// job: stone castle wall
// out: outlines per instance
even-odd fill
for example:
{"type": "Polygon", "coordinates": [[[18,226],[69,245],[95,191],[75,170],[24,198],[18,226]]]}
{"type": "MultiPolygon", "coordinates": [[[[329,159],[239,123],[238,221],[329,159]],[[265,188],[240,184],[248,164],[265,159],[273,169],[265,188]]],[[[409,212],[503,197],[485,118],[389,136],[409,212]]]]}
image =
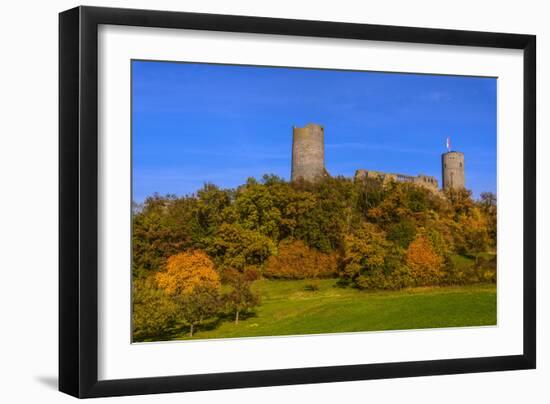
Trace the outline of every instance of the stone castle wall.
{"type": "Polygon", "coordinates": [[[315,124],[309,124],[302,128],[293,127],[292,163],[291,176],[291,180],[294,181],[301,179],[309,181],[313,181],[318,178],[326,175],[324,153],[324,130],[322,126],[315,124]]]}
{"type": "Polygon", "coordinates": [[[371,178],[381,180],[384,184],[391,181],[400,182],[407,182],[422,186],[433,191],[438,191],[438,182],[436,178],[431,176],[422,175],[422,174],[415,176],[408,175],[395,173],[389,173],[371,170],[360,169],[355,172],[355,178],[358,179],[371,178]]]}

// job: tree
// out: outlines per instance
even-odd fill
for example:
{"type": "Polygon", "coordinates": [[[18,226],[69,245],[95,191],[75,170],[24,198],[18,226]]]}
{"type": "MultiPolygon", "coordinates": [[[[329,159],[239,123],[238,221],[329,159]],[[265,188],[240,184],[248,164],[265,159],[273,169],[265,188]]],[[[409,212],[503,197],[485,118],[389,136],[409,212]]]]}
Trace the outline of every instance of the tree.
{"type": "Polygon", "coordinates": [[[490,192],[482,192],[480,195],[480,203],[486,211],[492,210],[496,209],[496,205],[497,203],[496,196],[494,193],[490,192]]]}
{"type": "Polygon", "coordinates": [[[384,233],[376,226],[370,223],[364,223],[362,227],[352,235],[346,236],[344,246],[343,275],[350,280],[357,286],[361,287],[362,279],[379,272],[384,269],[386,255],[390,245],[386,238],[384,233]]]}
{"type": "Polygon", "coordinates": [[[487,221],[487,230],[490,241],[492,247],[496,247],[497,229],[497,202],[496,195],[490,192],[485,192],[480,194],[480,205],[481,209],[486,217],[487,221]]]}
{"type": "Polygon", "coordinates": [[[417,285],[421,286],[438,284],[444,275],[442,270],[443,264],[443,260],[434,250],[428,238],[422,235],[416,238],[409,246],[405,255],[405,260],[406,264],[410,270],[412,278],[417,285]]]}
{"type": "Polygon", "coordinates": [[[366,218],[369,210],[377,207],[381,203],[384,198],[384,191],[382,181],[376,178],[370,178],[366,177],[356,182],[356,186],[358,189],[358,193],[357,208],[362,215],[366,218]]]}
{"type": "Polygon", "coordinates": [[[452,210],[454,214],[454,218],[457,219],[461,215],[468,215],[473,207],[474,207],[474,203],[471,196],[472,194],[470,190],[464,189],[455,189],[451,188],[444,191],[447,198],[451,205],[452,210]]]}
{"type": "MultiPolygon", "coordinates": [[[[141,204],[133,205],[133,276],[141,280],[160,271],[157,286],[171,296],[183,296],[207,306],[208,294],[193,295],[195,286],[211,282],[190,268],[209,268],[213,272],[232,268],[242,272],[251,265],[260,268],[266,277],[292,279],[327,277],[336,272],[340,275],[341,283],[368,289],[400,288],[410,284],[413,275],[417,284],[451,282],[439,279],[438,257],[453,258],[458,254],[477,258],[480,252],[494,252],[496,245],[496,195],[484,192],[476,202],[469,190],[459,189],[432,192],[413,183],[366,178],[360,179],[327,176],[314,182],[303,181],[289,182],[275,175],[265,175],[259,180],[250,177],[245,184],[233,189],[221,189],[212,184],[206,184],[194,194],[182,197],[154,195],[141,204]],[[170,275],[168,267],[173,265],[180,251],[188,251],[184,262],[193,261],[185,275],[170,275]],[[201,250],[201,257],[190,257],[201,250]]],[[[199,317],[207,318],[209,313],[203,312],[199,317]]]]}
{"type": "Polygon", "coordinates": [[[244,228],[238,224],[233,224],[223,223],[214,236],[212,244],[208,251],[213,256],[214,256],[219,268],[223,269],[228,268],[234,268],[242,270],[247,266],[254,265],[260,265],[276,251],[274,242],[268,237],[258,232],[244,228]]]}
{"type": "Polygon", "coordinates": [[[148,337],[160,336],[174,325],[177,315],[178,307],[174,301],[161,289],[157,288],[152,277],[142,279],[134,279],[132,286],[132,335],[134,341],[142,341],[148,337]]]}
{"type": "Polygon", "coordinates": [[[196,287],[206,288],[219,289],[221,285],[219,275],[215,269],[212,261],[204,252],[196,250],[189,250],[170,257],[167,261],[166,270],[157,273],[156,278],[159,286],[164,289],[167,293],[174,296],[191,294],[196,287]]]}
{"type": "Polygon", "coordinates": [[[132,260],[133,276],[138,277],[145,277],[154,272],[161,270],[164,266],[168,257],[191,246],[193,242],[194,222],[193,205],[197,202],[192,198],[176,198],[172,196],[163,197],[155,195],[146,199],[139,209],[134,210],[133,215],[132,244],[133,252],[132,260]]]}
{"type": "Polygon", "coordinates": [[[167,260],[166,269],[155,276],[158,284],[179,306],[182,317],[190,325],[190,336],[194,335],[194,327],[205,318],[215,314],[219,291],[221,286],[220,278],[210,258],[202,251],[189,250],[175,255],[167,260]]]}
{"type": "Polygon", "coordinates": [[[451,222],[450,226],[452,230],[453,242],[456,252],[463,255],[476,255],[477,253],[487,251],[491,241],[488,231],[490,227],[488,224],[487,219],[482,213],[478,207],[473,207],[468,215],[462,213],[456,220],[451,222]]]}
{"type": "Polygon", "coordinates": [[[207,183],[197,192],[196,203],[193,209],[197,224],[197,230],[195,235],[195,239],[203,244],[208,243],[208,239],[214,234],[225,218],[225,211],[231,204],[232,192],[224,190],[222,190],[213,184],[207,183]]]}
{"type": "Polygon", "coordinates": [[[413,220],[409,219],[404,219],[399,222],[391,226],[388,235],[388,239],[396,244],[402,248],[407,248],[408,246],[416,236],[416,226],[413,220]]]}
{"type": "Polygon", "coordinates": [[[238,324],[240,315],[241,313],[245,312],[260,304],[260,299],[259,295],[251,290],[251,283],[258,278],[258,272],[253,268],[248,267],[242,272],[231,268],[224,270],[224,277],[231,287],[231,291],[225,295],[225,300],[229,309],[235,314],[235,324],[238,324]]]}
{"type": "Polygon", "coordinates": [[[301,240],[280,242],[278,249],[278,254],[270,257],[264,271],[264,276],[272,278],[294,279],[317,278],[324,278],[336,275],[337,271],[337,258],[336,253],[326,254],[310,248],[301,240]]]}
{"type": "Polygon", "coordinates": [[[201,324],[205,319],[210,318],[216,315],[221,307],[221,297],[218,289],[215,289],[208,287],[199,286],[193,289],[192,293],[177,296],[176,299],[179,305],[183,317],[189,325],[189,336],[193,337],[196,325],[201,324]]]}
{"type": "Polygon", "coordinates": [[[429,200],[428,196],[430,191],[424,188],[415,185],[405,184],[401,184],[405,188],[406,196],[406,204],[407,208],[414,212],[421,212],[426,211],[429,207],[429,200]]]}
{"type": "Polygon", "coordinates": [[[360,221],[360,214],[357,210],[357,202],[358,194],[356,186],[352,180],[342,177],[325,177],[314,183],[304,182],[298,182],[292,185],[302,191],[311,193],[314,197],[315,204],[299,218],[294,237],[302,240],[312,247],[322,252],[328,253],[342,247],[345,235],[349,233],[360,221]]]}
{"type": "Polygon", "coordinates": [[[281,220],[281,212],[275,205],[273,197],[268,186],[259,183],[253,179],[249,179],[246,184],[237,191],[235,201],[232,207],[235,216],[238,223],[245,229],[257,232],[274,240],[278,240],[281,220]]]}
{"type": "Polygon", "coordinates": [[[487,218],[483,215],[478,207],[473,208],[468,216],[462,215],[459,219],[459,224],[462,225],[465,237],[467,253],[472,254],[478,254],[476,253],[487,251],[490,241],[489,233],[488,232],[489,226],[487,222],[487,218]]]}
{"type": "Polygon", "coordinates": [[[316,205],[315,196],[310,192],[297,189],[292,185],[275,176],[264,176],[263,181],[264,185],[267,189],[271,197],[273,205],[278,211],[280,215],[278,222],[278,239],[294,238],[301,217],[311,210],[316,205]]]}

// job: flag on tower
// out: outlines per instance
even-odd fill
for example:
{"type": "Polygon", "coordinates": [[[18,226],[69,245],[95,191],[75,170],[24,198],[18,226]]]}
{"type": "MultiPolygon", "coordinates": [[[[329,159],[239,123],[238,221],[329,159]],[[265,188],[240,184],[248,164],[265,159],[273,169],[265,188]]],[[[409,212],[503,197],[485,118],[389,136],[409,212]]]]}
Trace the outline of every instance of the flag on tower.
{"type": "Polygon", "coordinates": [[[450,137],[447,137],[446,142],[446,147],[449,152],[451,148],[451,144],[450,137]]]}

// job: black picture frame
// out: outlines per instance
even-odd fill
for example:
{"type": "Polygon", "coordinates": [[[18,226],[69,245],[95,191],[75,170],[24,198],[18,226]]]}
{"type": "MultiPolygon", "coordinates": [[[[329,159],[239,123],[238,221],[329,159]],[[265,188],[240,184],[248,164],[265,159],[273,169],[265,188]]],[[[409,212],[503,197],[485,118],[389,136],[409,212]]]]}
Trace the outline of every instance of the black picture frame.
{"type": "Polygon", "coordinates": [[[59,14],[59,284],[59,390],[76,397],[97,397],[315,383],[525,369],[534,369],[536,364],[536,125],[536,37],[532,35],[463,31],[271,18],[109,8],[78,7],[59,14]],[[523,351],[521,355],[322,367],[188,375],[100,381],[98,377],[98,140],[98,28],[99,24],[169,28],[349,39],[518,49],[523,50],[524,69],[523,112],[524,169],[523,210],[524,227],[523,240],[523,351]]]}

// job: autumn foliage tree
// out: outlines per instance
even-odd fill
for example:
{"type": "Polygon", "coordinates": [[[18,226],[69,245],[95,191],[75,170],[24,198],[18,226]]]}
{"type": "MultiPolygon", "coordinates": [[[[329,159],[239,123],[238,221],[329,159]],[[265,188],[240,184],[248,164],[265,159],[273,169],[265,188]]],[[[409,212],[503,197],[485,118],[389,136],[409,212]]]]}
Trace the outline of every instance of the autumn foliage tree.
{"type": "Polygon", "coordinates": [[[264,269],[263,275],[270,278],[291,279],[321,278],[325,278],[337,275],[337,266],[338,258],[336,253],[329,254],[323,253],[309,247],[302,240],[286,241],[280,244],[278,250],[278,254],[270,257],[264,269]]]}
{"type": "Polygon", "coordinates": [[[182,252],[170,257],[167,261],[166,269],[158,273],[156,277],[159,286],[165,290],[168,294],[175,296],[180,296],[190,294],[198,287],[205,287],[215,289],[219,289],[221,284],[219,275],[215,269],[212,260],[203,251],[191,250],[182,252]]]}
{"type": "Polygon", "coordinates": [[[194,327],[205,317],[216,310],[205,310],[206,305],[210,307],[216,300],[221,286],[219,273],[215,269],[212,261],[203,251],[190,250],[175,255],[168,258],[165,270],[157,273],[156,278],[158,286],[174,299],[180,306],[183,317],[190,326],[190,335],[193,335],[194,327]]]}
{"type": "Polygon", "coordinates": [[[444,275],[443,270],[443,259],[435,252],[429,239],[422,235],[416,238],[409,246],[406,252],[405,259],[406,265],[410,270],[411,276],[415,284],[421,286],[438,284],[444,275]]]}
{"type": "Polygon", "coordinates": [[[222,319],[228,308],[236,315],[252,309],[258,302],[246,274],[252,266],[264,278],[296,279],[338,277],[338,283],[364,289],[395,289],[417,285],[446,285],[481,282],[496,282],[496,261],[497,213],[496,195],[484,192],[477,201],[466,189],[433,192],[412,183],[328,176],[314,182],[300,181],[289,182],[275,175],[265,175],[260,179],[248,179],[243,185],[226,190],[213,184],[206,184],[195,193],[181,197],[153,195],[134,207],[132,220],[134,337],[141,339],[165,333],[179,324],[189,325],[191,333],[202,322],[217,317],[222,319]],[[222,281],[219,274],[226,272],[230,274],[222,281]],[[222,289],[228,292],[222,299],[222,289]]]}

